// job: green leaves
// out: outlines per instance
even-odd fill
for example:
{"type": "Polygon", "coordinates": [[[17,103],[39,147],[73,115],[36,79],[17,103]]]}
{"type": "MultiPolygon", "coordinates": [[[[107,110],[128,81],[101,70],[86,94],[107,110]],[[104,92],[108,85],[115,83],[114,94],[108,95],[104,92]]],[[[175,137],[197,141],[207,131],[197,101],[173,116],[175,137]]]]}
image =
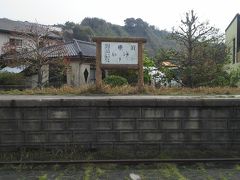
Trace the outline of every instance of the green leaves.
{"type": "Polygon", "coordinates": [[[127,85],[128,84],[127,79],[126,79],[123,77],[115,75],[109,75],[111,76],[107,76],[104,80],[105,83],[110,85],[114,87],[117,86],[127,85]]]}

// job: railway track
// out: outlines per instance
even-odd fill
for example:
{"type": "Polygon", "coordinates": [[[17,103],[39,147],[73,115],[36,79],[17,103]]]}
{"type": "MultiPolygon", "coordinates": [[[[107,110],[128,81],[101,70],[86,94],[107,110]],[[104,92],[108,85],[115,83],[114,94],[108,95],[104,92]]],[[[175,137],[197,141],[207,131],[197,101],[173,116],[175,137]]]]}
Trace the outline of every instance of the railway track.
{"type": "Polygon", "coordinates": [[[139,164],[144,163],[146,164],[151,163],[149,164],[156,163],[174,163],[178,164],[183,163],[211,163],[223,163],[221,162],[230,163],[235,163],[239,162],[240,164],[240,158],[213,158],[207,159],[208,158],[204,159],[131,159],[111,160],[75,160],[55,161],[2,161],[1,160],[0,165],[16,165],[23,164],[40,165],[44,164],[48,165],[57,164],[63,164],[61,165],[68,164],[139,164]]]}

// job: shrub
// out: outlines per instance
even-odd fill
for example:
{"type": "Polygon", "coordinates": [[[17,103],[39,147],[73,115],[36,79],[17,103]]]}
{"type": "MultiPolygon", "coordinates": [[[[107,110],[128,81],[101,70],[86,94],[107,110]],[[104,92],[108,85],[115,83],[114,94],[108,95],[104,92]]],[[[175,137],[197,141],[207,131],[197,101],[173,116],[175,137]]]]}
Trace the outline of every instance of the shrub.
{"type": "Polygon", "coordinates": [[[19,74],[18,72],[18,74],[7,72],[0,72],[0,85],[23,85],[24,83],[24,78],[23,74],[19,74]]]}
{"type": "Polygon", "coordinates": [[[128,82],[126,78],[119,76],[113,75],[109,75],[111,76],[107,76],[104,80],[105,83],[110,85],[111,86],[120,86],[128,84],[128,82]]]}
{"type": "Polygon", "coordinates": [[[127,79],[128,83],[133,85],[136,84],[137,84],[138,80],[138,75],[136,70],[128,69],[129,70],[125,69],[120,69],[122,70],[117,69],[115,70],[111,70],[109,71],[109,75],[121,76],[122,77],[126,79],[127,79]]]}

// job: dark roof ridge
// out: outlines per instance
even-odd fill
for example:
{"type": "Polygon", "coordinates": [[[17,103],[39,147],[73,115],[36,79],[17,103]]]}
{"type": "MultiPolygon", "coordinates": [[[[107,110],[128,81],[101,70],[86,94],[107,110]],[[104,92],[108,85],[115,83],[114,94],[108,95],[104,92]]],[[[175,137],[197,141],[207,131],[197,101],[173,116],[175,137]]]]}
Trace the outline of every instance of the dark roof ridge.
{"type": "Polygon", "coordinates": [[[78,54],[82,54],[82,51],[79,45],[80,44],[78,44],[76,39],[73,39],[73,42],[77,48],[79,52],[78,53],[78,54]]]}
{"type": "Polygon", "coordinates": [[[76,39],[73,39],[74,41],[82,43],[91,45],[95,45],[95,43],[94,42],[90,42],[76,39]]]}

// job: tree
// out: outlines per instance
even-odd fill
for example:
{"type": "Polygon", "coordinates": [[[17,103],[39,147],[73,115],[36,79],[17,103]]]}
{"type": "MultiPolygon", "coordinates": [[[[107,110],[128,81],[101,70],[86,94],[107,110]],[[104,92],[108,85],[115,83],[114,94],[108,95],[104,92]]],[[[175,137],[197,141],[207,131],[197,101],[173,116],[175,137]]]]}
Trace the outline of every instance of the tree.
{"type": "Polygon", "coordinates": [[[71,40],[76,39],[84,41],[88,41],[90,42],[92,37],[96,35],[95,34],[91,27],[86,25],[87,26],[81,25],[82,24],[67,21],[65,24],[59,24],[55,26],[62,28],[63,32],[63,37],[65,41],[73,41],[71,40]]]}
{"type": "Polygon", "coordinates": [[[161,67],[163,62],[165,61],[169,61],[173,63],[173,64],[177,63],[175,62],[179,55],[177,54],[179,54],[176,50],[172,48],[168,49],[160,48],[157,53],[155,57],[155,61],[158,67],[161,67]]]}
{"type": "Polygon", "coordinates": [[[49,65],[54,64],[60,64],[63,62],[61,58],[50,58],[50,55],[54,53],[59,53],[59,57],[63,54],[63,50],[61,45],[61,40],[58,35],[51,30],[51,27],[46,26],[35,23],[36,24],[30,24],[26,26],[24,30],[20,30],[20,33],[13,34],[21,41],[21,45],[11,42],[6,43],[3,47],[4,56],[4,60],[5,64],[16,67],[21,66],[27,67],[29,72],[37,74],[37,87],[42,88],[46,82],[43,81],[44,73],[48,73],[49,69],[49,65]],[[51,46],[51,48],[47,47],[51,46]]]}
{"type": "MultiPolygon", "coordinates": [[[[185,19],[181,19],[181,23],[178,29],[173,29],[171,37],[172,39],[177,41],[178,45],[179,43],[181,47],[180,53],[181,55],[180,62],[180,66],[182,73],[183,81],[186,86],[192,87],[197,85],[196,81],[196,74],[202,74],[203,67],[212,67],[218,64],[213,56],[214,52],[210,51],[211,48],[219,52],[219,50],[217,47],[223,43],[218,41],[220,37],[218,33],[218,29],[215,28],[211,26],[210,27],[208,22],[200,22],[198,17],[192,9],[191,11],[186,13],[185,19]]],[[[225,56],[222,57],[218,56],[219,59],[224,59],[218,61],[224,61],[225,56]]],[[[206,74],[211,71],[204,71],[206,74]]]]}

